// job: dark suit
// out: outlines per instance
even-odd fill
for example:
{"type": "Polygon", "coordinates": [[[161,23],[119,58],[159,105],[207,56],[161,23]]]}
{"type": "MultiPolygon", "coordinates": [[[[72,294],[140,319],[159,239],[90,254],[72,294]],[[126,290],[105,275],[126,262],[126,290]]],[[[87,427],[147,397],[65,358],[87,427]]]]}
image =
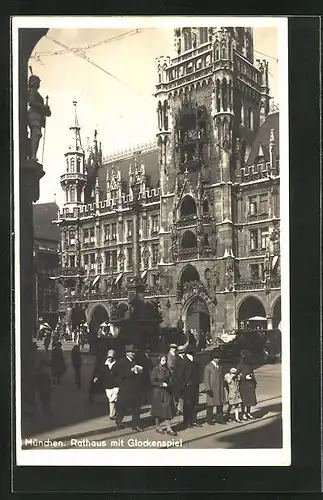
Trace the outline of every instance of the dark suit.
{"type": "Polygon", "coordinates": [[[119,390],[116,408],[117,417],[116,420],[117,424],[120,424],[126,413],[127,409],[131,409],[132,413],[132,428],[135,428],[139,426],[140,416],[140,410],[143,388],[143,374],[134,374],[131,370],[137,363],[124,356],[120,361],[117,362],[116,369],[116,375],[119,386],[119,390]]]}
{"type": "Polygon", "coordinates": [[[198,367],[193,359],[192,361],[185,357],[183,361],[182,370],[182,379],[183,383],[182,387],[182,391],[184,403],[183,410],[183,420],[184,426],[192,426],[196,419],[196,406],[198,402],[199,392],[199,386],[198,367]]]}

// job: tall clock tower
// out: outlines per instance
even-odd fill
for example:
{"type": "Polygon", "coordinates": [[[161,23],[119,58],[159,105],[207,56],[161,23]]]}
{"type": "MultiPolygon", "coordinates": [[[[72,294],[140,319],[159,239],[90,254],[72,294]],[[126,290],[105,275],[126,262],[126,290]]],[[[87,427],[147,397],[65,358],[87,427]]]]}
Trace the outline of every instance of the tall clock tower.
{"type": "Polygon", "coordinates": [[[176,58],[161,57],[156,60],[157,72],[156,99],[158,158],[160,173],[161,202],[160,258],[161,276],[171,276],[172,292],[176,298],[176,307],[172,308],[174,316],[182,319],[186,328],[209,329],[214,336],[220,332],[225,324],[227,329],[235,328],[234,307],[234,282],[237,271],[237,224],[236,187],[239,180],[240,168],[246,160],[259,127],[269,111],[268,65],[266,61],[254,61],[252,28],[213,27],[209,28],[188,27],[174,29],[174,48],[176,58]]]}

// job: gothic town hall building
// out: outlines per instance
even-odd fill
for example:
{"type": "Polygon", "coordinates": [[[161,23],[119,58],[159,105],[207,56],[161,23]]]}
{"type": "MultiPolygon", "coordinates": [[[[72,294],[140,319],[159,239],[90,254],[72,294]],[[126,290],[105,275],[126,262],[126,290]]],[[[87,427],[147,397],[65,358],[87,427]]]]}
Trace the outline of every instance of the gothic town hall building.
{"type": "Polygon", "coordinates": [[[159,302],[164,326],[175,326],[180,318],[186,327],[210,332],[214,338],[224,331],[247,328],[251,321],[263,328],[278,328],[280,324],[280,202],[279,111],[270,107],[270,92],[268,84],[268,62],[254,59],[252,28],[179,28],[174,30],[174,43],[177,54],[173,59],[161,57],[156,60],[157,75],[156,94],[156,141],[131,150],[119,152],[104,159],[95,133],[93,146],[87,154],[83,149],[75,102],[75,120],[70,128],[73,138],[70,148],[66,153],[66,171],[61,177],[61,186],[65,193],[65,202],[56,222],[61,228],[61,263],[56,276],[61,288],[60,308],[62,312],[70,309],[76,303],[85,304],[87,321],[97,324],[107,319],[113,304],[127,301],[127,285],[136,265],[146,286],[145,297],[159,302]],[[139,184],[139,227],[136,253],[133,243],[133,216],[134,183],[139,184]]]}

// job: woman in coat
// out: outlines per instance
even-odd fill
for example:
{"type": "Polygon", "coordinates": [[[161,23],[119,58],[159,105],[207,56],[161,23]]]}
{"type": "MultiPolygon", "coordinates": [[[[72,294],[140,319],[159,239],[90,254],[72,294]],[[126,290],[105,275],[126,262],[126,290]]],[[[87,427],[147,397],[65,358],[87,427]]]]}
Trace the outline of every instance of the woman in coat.
{"type": "Polygon", "coordinates": [[[224,377],[222,368],[219,364],[219,353],[217,349],[212,350],[212,361],[206,365],[204,371],[204,381],[205,391],[207,395],[207,399],[206,401],[207,407],[206,420],[209,425],[213,425],[213,407],[216,406],[216,419],[218,423],[225,424],[223,416],[223,406],[225,402],[224,377]]]}
{"type": "Polygon", "coordinates": [[[167,356],[161,356],[158,364],[153,369],[151,375],[151,384],[153,388],[151,413],[156,422],[156,431],[160,433],[166,432],[161,427],[161,421],[165,421],[167,434],[174,435],[178,435],[171,427],[171,420],[175,414],[175,406],[172,391],[172,377],[171,372],[167,365],[167,356]]]}
{"type": "Polygon", "coordinates": [[[257,405],[256,394],[256,390],[257,384],[253,368],[251,363],[250,354],[248,351],[242,351],[241,356],[241,360],[237,367],[238,372],[240,379],[240,391],[242,402],[243,410],[243,414],[242,416],[243,420],[253,419],[254,418],[251,414],[251,407],[257,405]]]}

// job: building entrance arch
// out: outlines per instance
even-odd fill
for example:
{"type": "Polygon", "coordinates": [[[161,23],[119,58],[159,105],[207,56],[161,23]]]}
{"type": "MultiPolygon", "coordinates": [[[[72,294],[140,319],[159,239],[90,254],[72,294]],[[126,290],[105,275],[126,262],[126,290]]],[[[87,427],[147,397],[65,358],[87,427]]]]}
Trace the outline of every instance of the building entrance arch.
{"type": "Polygon", "coordinates": [[[267,322],[265,308],[259,299],[255,297],[251,296],[245,299],[241,304],[238,311],[238,325],[239,329],[255,329],[262,328],[262,329],[267,327],[267,322]]]}
{"type": "Polygon", "coordinates": [[[185,326],[187,331],[192,330],[197,330],[197,332],[203,332],[205,333],[210,332],[210,313],[207,305],[205,301],[200,297],[196,297],[191,301],[186,310],[185,326]]]}
{"type": "Polygon", "coordinates": [[[98,329],[101,323],[110,321],[109,320],[109,315],[105,307],[99,304],[94,307],[94,308],[91,315],[90,324],[90,330],[93,332],[97,332],[98,329]]]}
{"type": "Polygon", "coordinates": [[[273,308],[273,329],[280,329],[281,319],[281,297],[279,297],[276,302],[273,308]]]}

